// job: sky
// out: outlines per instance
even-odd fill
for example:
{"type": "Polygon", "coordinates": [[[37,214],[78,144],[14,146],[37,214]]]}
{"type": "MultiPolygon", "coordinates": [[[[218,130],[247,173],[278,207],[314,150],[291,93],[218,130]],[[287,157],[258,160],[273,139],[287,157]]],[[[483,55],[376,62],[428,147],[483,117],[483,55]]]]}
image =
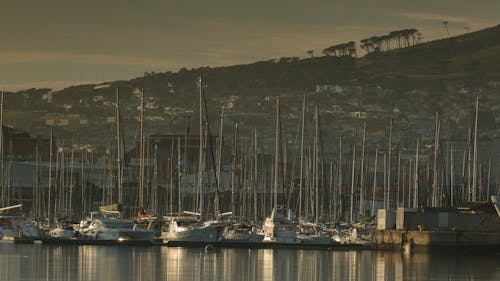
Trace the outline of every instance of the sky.
{"type": "Polygon", "coordinates": [[[161,72],[178,70],[183,67],[219,66],[250,63],[257,61],[290,56],[307,57],[307,51],[313,49],[316,55],[320,55],[322,49],[335,44],[354,41],[404,28],[417,28],[424,36],[423,41],[427,41],[447,37],[447,31],[442,22],[446,21],[450,37],[467,32],[466,27],[473,31],[500,24],[500,0],[362,0],[285,0],[253,0],[249,1],[229,0],[196,1],[182,0],[3,0],[0,6],[0,89],[17,90],[35,87],[58,89],[72,85],[129,79],[143,75],[147,71],[161,72]]]}

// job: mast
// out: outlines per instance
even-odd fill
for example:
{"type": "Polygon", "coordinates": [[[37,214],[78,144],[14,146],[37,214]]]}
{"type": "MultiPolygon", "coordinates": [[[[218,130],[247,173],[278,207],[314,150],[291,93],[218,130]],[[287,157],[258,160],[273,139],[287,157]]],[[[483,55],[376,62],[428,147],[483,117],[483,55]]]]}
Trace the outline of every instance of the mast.
{"type": "MultiPolygon", "coordinates": [[[[157,203],[158,187],[158,178],[159,174],[158,169],[158,145],[156,142],[154,145],[154,153],[153,174],[152,185],[151,198],[150,208],[154,215],[158,213],[157,203]]],[[[169,178],[172,179],[172,173],[169,178]]],[[[170,184],[170,189],[171,191],[172,187],[170,184]]],[[[172,165],[170,165],[170,168],[172,168],[172,165]]]]}
{"type": "Polygon", "coordinates": [[[34,219],[38,219],[40,215],[40,203],[41,201],[39,197],[40,195],[40,186],[39,181],[40,169],[39,164],[40,166],[39,153],[39,145],[38,140],[37,140],[35,148],[35,161],[36,165],[35,172],[35,191],[33,207],[33,217],[34,219]]]}
{"type": "Polygon", "coordinates": [[[415,193],[414,186],[414,173],[413,160],[410,159],[409,161],[408,176],[408,208],[412,208],[413,207],[412,202],[412,190],[413,188],[413,193],[415,193]]]}
{"type": "Polygon", "coordinates": [[[476,101],[475,121],[474,126],[474,134],[473,155],[473,167],[472,192],[472,201],[474,202],[478,199],[476,198],[477,180],[477,142],[478,126],[478,122],[479,96],[477,96],[476,101]]]}
{"type": "Polygon", "coordinates": [[[364,215],[365,211],[365,205],[364,188],[365,190],[364,183],[364,171],[365,155],[366,135],[367,124],[365,120],[363,130],[362,151],[361,159],[360,176],[360,202],[359,211],[360,215],[364,215]]]}
{"type": "Polygon", "coordinates": [[[52,203],[51,205],[52,200],[51,196],[52,190],[52,164],[53,144],[53,129],[51,125],[50,135],[50,139],[49,158],[49,169],[48,188],[48,221],[50,226],[51,220],[52,211],[51,213],[52,203]]]}
{"type": "Polygon", "coordinates": [[[139,192],[138,196],[139,200],[138,205],[139,208],[144,208],[144,189],[145,169],[144,164],[145,150],[144,127],[144,89],[141,89],[141,93],[140,102],[141,106],[140,111],[140,144],[139,142],[140,150],[140,168],[139,166],[140,172],[139,170],[140,174],[139,192]]]}
{"type": "Polygon", "coordinates": [[[116,92],[116,102],[115,107],[116,117],[115,115],[116,121],[116,146],[117,152],[116,165],[117,183],[118,203],[122,205],[122,200],[123,196],[122,193],[123,189],[122,182],[123,173],[122,164],[122,157],[123,149],[121,139],[121,124],[119,98],[119,90],[117,87],[116,92]]]}
{"type": "Polygon", "coordinates": [[[339,194],[341,197],[341,195],[343,191],[342,180],[343,182],[342,175],[342,136],[340,136],[339,139],[339,146],[338,167],[338,183],[337,190],[334,197],[335,201],[334,216],[336,220],[343,214],[338,214],[338,211],[342,211],[338,206],[340,200],[339,199],[339,194]]]}
{"type": "MultiPolygon", "coordinates": [[[[221,109],[220,126],[219,137],[217,161],[217,171],[216,175],[217,183],[217,193],[221,188],[221,171],[222,155],[223,137],[224,117],[224,107],[223,105],[221,109]]],[[[216,195],[215,209],[215,213],[216,215],[220,213],[219,206],[219,200],[218,195],[216,195]]]]}
{"type": "Polygon", "coordinates": [[[274,192],[273,203],[273,208],[276,208],[278,204],[277,201],[278,186],[279,164],[279,134],[280,122],[279,118],[280,114],[280,100],[279,95],[276,99],[276,122],[275,143],[275,152],[274,173],[274,189],[273,194],[274,192]]]}
{"type": "MultiPolygon", "coordinates": [[[[401,177],[400,179],[401,169],[401,150],[398,150],[398,154],[397,171],[397,192],[396,207],[403,206],[404,208],[404,202],[401,206],[400,201],[400,193],[401,187],[400,183],[401,177]]],[[[403,202],[404,200],[404,189],[403,191],[403,202]]]]}
{"type": "Polygon", "coordinates": [[[391,116],[390,122],[389,141],[388,159],[387,164],[388,168],[387,173],[387,204],[384,208],[389,209],[391,204],[390,205],[391,183],[391,172],[392,164],[391,166],[392,154],[392,138],[393,120],[391,116]]]}
{"type": "Polygon", "coordinates": [[[450,151],[450,206],[453,207],[454,205],[454,196],[455,198],[454,191],[454,168],[453,149],[453,144],[451,144],[450,151]]]}
{"type": "Polygon", "coordinates": [[[257,182],[258,176],[258,162],[257,143],[257,130],[255,127],[254,132],[254,180],[254,198],[253,202],[254,216],[254,222],[257,222],[257,216],[258,218],[257,211],[257,186],[258,180],[257,182]]]}
{"type": "Polygon", "coordinates": [[[438,183],[437,176],[438,178],[437,163],[437,158],[439,146],[439,116],[438,112],[436,112],[435,123],[435,133],[434,152],[433,169],[433,173],[432,194],[432,207],[437,207],[438,205],[438,183]]]}
{"type": "MultiPolygon", "coordinates": [[[[72,140],[71,153],[71,158],[70,177],[69,196],[68,204],[69,206],[69,210],[72,210],[72,203],[74,183],[73,181],[74,169],[74,136],[72,140]]],[[[37,144],[37,148],[38,150],[38,146],[37,144]]]]}
{"type": "Polygon", "coordinates": [[[487,182],[486,199],[486,201],[488,201],[490,200],[489,195],[490,197],[490,186],[491,172],[491,168],[492,164],[491,155],[488,162],[488,167],[487,182]]]}
{"type": "Polygon", "coordinates": [[[235,199],[236,179],[236,174],[235,176],[236,170],[237,150],[237,144],[238,124],[236,123],[235,122],[234,127],[233,145],[232,150],[232,157],[231,188],[231,211],[234,217],[235,213],[236,215],[235,204],[235,199]]]}
{"type": "Polygon", "coordinates": [[[200,217],[203,217],[203,193],[202,189],[203,163],[203,148],[204,144],[203,137],[204,136],[203,131],[203,89],[202,78],[200,75],[199,80],[199,155],[198,172],[198,176],[197,189],[199,193],[199,209],[200,217]]]}
{"type": "Polygon", "coordinates": [[[85,161],[84,154],[86,150],[86,148],[85,146],[81,146],[80,148],[81,158],[81,174],[80,172],[81,178],[81,198],[80,202],[81,214],[83,218],[83,216],[85,212],[85,206],[84,202],[85,196],[85,186],[84,173],[85,161]]]}
{"type": "MultiPolygon", "coordinates": [[[[177,140],[177,161],[178,181],[178,199],[177,210],[179,214],[181,213],[182,209],[182,198],[181,185],[182,173],[186,172],[181,167],[181,154],[180,141],[181,143],[180,136],[177,140]]],[[[172,205],[170,208],[170,212],[172,212],[172,205]]]]}
{"type": "Polygon", "coordinates": [[[3,117],[4,97],[4,92],[2,89],[0,99],[0,163],[1,183],[2,201],[1,203],[3,208],[5,205],[5,182],[4,184],[5,179],[4,162],[4,144],[3,139],[4,141],[3,132],[3,117]]]}
{"type": "Polygon", "coordinates": [[[315,196],[314,194],[315,212],[314,210],[315,218],[316,225],[319,221],[319,182],[318,163],[319,159],[318,154],[319,127],[319,106],[320,105],[316,104],[315,109],[315,114],[314,118],[315,126],[315,134],[313,151],[313,165],[314,175],[313,173],[314,181],[314,188],[315,196]]]}
{"type": "Polygon", "coordinates": [[[417,138],[416,153],[415,165],[414,170],[415,168],[414,175],[414,191],[413,206],[414,208],[418,208],[419,203],[418,198],[419,200],[419,193],[418,180],[419,176],[418,172],[419,162],[419,138],[417,138]]]}
{"type": "Polygon", "coordinates": [[[375,153],[374,168],[373,179],[372,198],[372,216],[375,215],[375,202],[376,196],[377,178],[377,171],[378,153],[378,149],[377,147],[375,153]]]}
{"type": "Polygon", "coordinates": [[[354,135],[352,147],[352,162],[351,179],[351,183],[350,202],[350,221],[352,224],[353,220],[354,198],[355,182],[355,172],[356,152],[357,132],[357,128],[355,128],[354,131],[354,135]]]}
{"type": "Polygon", "coordinates": [[[303,170],[304,154],[303,156],[304,150],[304,131],[305,115],[306,103],[305,95],[304,93],[302,106],[301,127],[301,134],[300,155],[300,161],[299,182],[299,218],[302,218],[302,203],[303,185],[304,181],[303,180],[303,170]]]}

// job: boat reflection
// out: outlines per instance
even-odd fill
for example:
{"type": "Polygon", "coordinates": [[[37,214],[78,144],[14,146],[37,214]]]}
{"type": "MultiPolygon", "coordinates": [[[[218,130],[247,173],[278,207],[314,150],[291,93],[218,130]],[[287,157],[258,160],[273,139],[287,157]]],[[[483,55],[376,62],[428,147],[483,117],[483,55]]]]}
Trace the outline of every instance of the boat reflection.
{"type": "Polygon", "coordinates": [[[474,280],[500,280],[500,266],[496,253],[454,253],[438,252],[428,253],[422,252],[409,255],[398,252],[361,250],[357,251],[324,251],[275,249],[220,249],[213,251],[206,251],[200,248],[196,249],[159,247],[75,246],[68,245],[62,246],[37,244],[27,245],[18,245],[11,243],[0,243],[0,280],[170,280],[174,281],[195,280],[240,280],[244,281],[261,280],[449,280],[461,279],[474,280]]]}

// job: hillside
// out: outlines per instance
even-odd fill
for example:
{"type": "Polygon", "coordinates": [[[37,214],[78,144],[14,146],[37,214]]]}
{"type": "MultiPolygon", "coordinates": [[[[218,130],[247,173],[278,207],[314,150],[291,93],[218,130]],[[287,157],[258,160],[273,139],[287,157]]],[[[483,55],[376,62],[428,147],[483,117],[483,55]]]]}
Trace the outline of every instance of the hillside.
{"type": "Polygon", "coordinates": [[[182,69],[178,72],[152,73],[127,81],[115,81],[100,85],[80,85],[53,92],[48,89],[34,89],[7,94],[5,99],[6,123],[37,135],[48,135],[48,123],[55,125],[56,132],[60,138],[70,139],[74,136],[82,143],[91,143],[103,149],[112,142],[115,91],[119,87],[127,141],[129,145],[135,142],[138,99],[134,89],[145,88],[148,121],[146,127],[147,133],[183,133],[190,121],[192,127],[196,127],[198,90],[196,80],[201,75],[204,81],[210,119],[215,129],[221,106],[226,106],[227,130],[232,130],[232,123],[237,122],[249,129],[260,128],[264,138],[272,138],[274,129],[269,119],[273,117],[274,107],[273,96],[282,96],[283,114],[288,135],[291,139],[295,134],[302,95],[307,93],[310,112],[314,103],[319,103],[326,138],[342,135],[352,135],[352,127],[358,127],[363,118],[368,121],[370,131],[382,141],[391,116],[396,117],[395,126],[400,130],[402,142],[412,140],[417,132],[432,130],[432,119],[436,110],[457,121],[451,131],[459,135],[470,121],[471,99],[475,93],[481,93],[483,130],[490,137],[495,137],[498,127],[494,120],[500,111],[500,102],[496,96],[500,82],[500,25],[484,30],[395,50],[371,53],[361,58],[327,56],[308,58],[282,58],[242,65],[212,68],[182,69]]]}

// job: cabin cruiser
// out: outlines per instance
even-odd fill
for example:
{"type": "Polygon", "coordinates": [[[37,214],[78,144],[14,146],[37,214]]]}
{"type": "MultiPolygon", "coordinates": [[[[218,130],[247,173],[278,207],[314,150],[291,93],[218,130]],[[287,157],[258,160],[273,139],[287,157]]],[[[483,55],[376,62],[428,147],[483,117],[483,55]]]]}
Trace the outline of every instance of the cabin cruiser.
{"type": "Polygon", "coordinates": [[[121,218],[121,213],[118,211],[108,211],[103,210],[99,211],[91,212],[89,217],[86,218],[81,221],[79,227],[79,232],[82,237],[99,240],[105,240],[122,241],[126,240],[141,241],[153,241],[154,235],[153,231],[149,230],[136,228],[132,221],[128,219],[121,218]]]}
{"type": "Polygon", "coordinates": [[[296,233],[295,229],[295,225],[291,221],[291,211],[286,209],[282,207],[278,207],[273,209],[271,216],[266,218],[263,225],[263,229],[264,235],[263,242],[269,242],[290,244],[294,244],[299,243],[296,233]],[[288,214],[288,216],[285,215],[288,214]]]}
{"type": "Polygon", "coordinates": [[[162,229],[160,237],[164,239],[165,242],[174,241],[197,242],[214,242],[218,241],[220,232],[223,227],[220,223],[208,222],[202,223],[197,217],[188,215],[177,215],[179,216],[164,217],[165,223],[162,229]]]}

